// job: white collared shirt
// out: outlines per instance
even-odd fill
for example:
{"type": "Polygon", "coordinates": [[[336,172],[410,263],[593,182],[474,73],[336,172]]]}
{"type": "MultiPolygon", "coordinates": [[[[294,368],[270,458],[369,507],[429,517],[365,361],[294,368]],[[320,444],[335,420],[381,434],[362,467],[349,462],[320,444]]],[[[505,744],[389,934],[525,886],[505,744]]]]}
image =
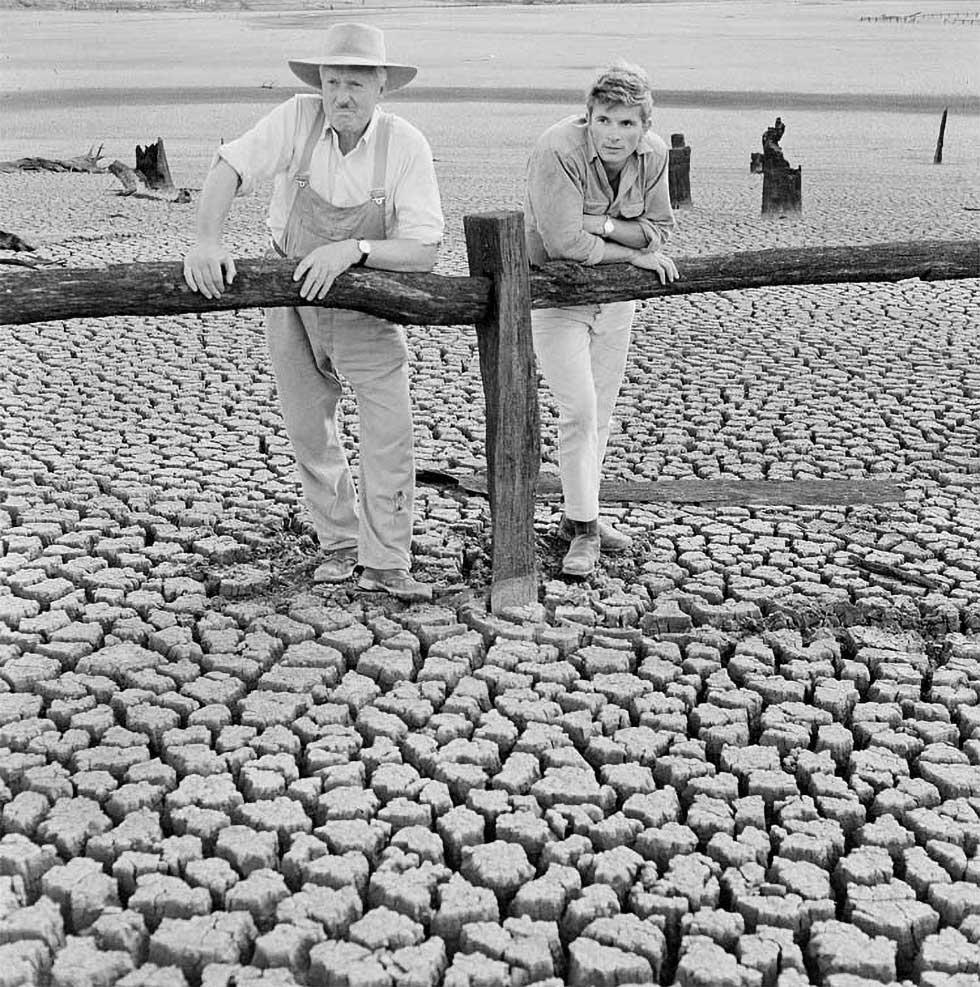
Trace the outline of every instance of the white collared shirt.
{"type": "MultiPolygon", "coordinates": [[[[433,245],[442,239],[444,224],[431,150],[425,137],[410,123],[377,107],[364,133],[350,154],[341,154],[336,133],[328,125],[314,149],[310,165],[310,187],[328,202],[339,207],[358,205],[368,200],[372,185],[378,122],[383,112],[391,124],[385,183],[387,237],[406,238],[433,245]]],[[[321,104],[320,96],[301,94],[276,107],[243,136],[220,147],[216,155],[226,161],[240,176],[239,195],[250,193],[258,181],[275,179],[267,222],[272,237],[280,243],[295,192],[295,178],[306,141],[321,104]]]]}

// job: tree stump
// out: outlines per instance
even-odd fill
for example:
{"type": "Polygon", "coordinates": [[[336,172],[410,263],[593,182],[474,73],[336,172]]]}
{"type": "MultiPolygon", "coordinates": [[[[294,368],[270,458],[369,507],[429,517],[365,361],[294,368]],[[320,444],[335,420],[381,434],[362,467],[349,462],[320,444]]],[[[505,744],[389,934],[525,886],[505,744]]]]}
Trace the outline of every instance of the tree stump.
{"type": "Polygon", "coordinates": [[[138,144],[135,149],[136,163],[136,170],[145,178],[147,186],[151,189],[172,191],[175,187],[171,175],[162,138],[158,138],[157,142],[144,148],[138,144]]]}
{"type": "MultiPolygon", "coordinates": [[[[779,143],[786,129],[780,117],[777,117],[773,126],[766,129],[762,138],[762,166],[763,180],[762,215],[795,215],[802,213],[802,167],[792,168],[785,157],[779,143]]],[[[757,158],[753,154],[753,164],[757,158]]]]}
{"type": "Polygon", "coordinates": [[[683,134],[676,133],[671,135],[671,146],[669,150],[668,177],[670,202],[673,208],[691,205],[690,178],[690,161],[691,151],[690,147],[686,146],[683,134]]]}
{"type": "Polygon", "coordinates": [[[788,167],[763,170],[762,214],[794,215],[802,213],[802,167],[793,168],[788,167]]]}

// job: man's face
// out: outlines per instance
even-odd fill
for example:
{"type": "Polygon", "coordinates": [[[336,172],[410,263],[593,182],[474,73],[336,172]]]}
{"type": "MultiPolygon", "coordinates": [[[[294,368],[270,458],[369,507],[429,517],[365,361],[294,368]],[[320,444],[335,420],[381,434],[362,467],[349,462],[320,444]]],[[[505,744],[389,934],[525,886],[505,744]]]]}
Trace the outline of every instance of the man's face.
{"type": "Polygon", "coordinates": [[[376,68],[341,66],[320,66],[322,100],[326,117],[333,129],[340,135],[355,138],[360,137],[369,122],[383,90],[383,73],[376,68]]]}
{"type": "Polygon", "coordinates": [[[596,103],[589,114],[588,127],[594,144],[601,159],[604,163],[617,168],[621,167],[627,158],[635,151],[640,140],[647,128],[639,106],[628,106],[620,103],[610,104],[596,103]]]}

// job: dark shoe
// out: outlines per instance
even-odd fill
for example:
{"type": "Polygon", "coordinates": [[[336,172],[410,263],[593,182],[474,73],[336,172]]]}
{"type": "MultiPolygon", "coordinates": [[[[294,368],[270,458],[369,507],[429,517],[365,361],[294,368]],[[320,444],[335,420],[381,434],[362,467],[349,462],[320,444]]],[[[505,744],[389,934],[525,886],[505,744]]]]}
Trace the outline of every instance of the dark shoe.
{"type": "MultiPolygon", "coordinates": [[[[632,545],[633,539],[629,536],[617,530],[610,525],[600,520],[598,524],[601,552],[609,554],[618,554],[628,551],[632,545]]],[[[574,522],[563,516],[558,528],[556,537],[560,540],[566,542],[571,542],[574,537],[574,522]]]]}
{"type": "Polygon", "coordinates": [[[322,552],[323,560],[315,570],[313,576],[313,583],[340,583],[349,580],[353,575],[357,560],[357,547],[344,547],[337,549],[322,552]]]}
{"type": "Polygon", "coordinates": [[[389,570],[368,568],[366,566],[358,582],[358,588],[365,590],[385,592],[398,599],[408,601],[431,601],[433,594],[432,586],[414,579],[408,571],[403,569],[393,569],[389,570]]]}
{"type": "Polygon", "coordinates": [[[581,578],[589,575],[594,571],[600,556],[600,539],[597,521],[586,522],[568,521],[574,532],[570,546],[563,559],[562,574],[581,578]]]}

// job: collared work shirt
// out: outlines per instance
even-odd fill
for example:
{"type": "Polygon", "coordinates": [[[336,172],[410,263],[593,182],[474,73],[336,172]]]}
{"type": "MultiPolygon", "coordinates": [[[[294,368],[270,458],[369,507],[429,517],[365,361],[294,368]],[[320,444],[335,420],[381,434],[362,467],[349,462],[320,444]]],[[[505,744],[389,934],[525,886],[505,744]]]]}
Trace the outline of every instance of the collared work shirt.
{"type": "Polygon", "coordinates": [[[603,254],[603,238],[583,231],[582,214],[601,215],[639,222],[646,235],[648,248],[657,249],[667,241],[675,225],[669,197],[667,166],[669,149],[657,135],[648,132],[641,138],[636,150],[625,162],[619,177],[618,190],[614,193],[583,116],[577,114],[549,127],[537,142],[529,161],[525,207],[525,226],[529,263],[537,266],[549,260],[573,260],[588,265],[598,264],[603,254]]]}
{"type": "MultiPolygon", "coordinates": [[[[320,97],[301,93],[275,108],[241,137],[220,147],[217,154],[237,172],[241,180],[237,194],[248,194],[259,180],[275,179],[267,222],[273,239],[280,243],[295,193],[295,180],[304,147],[322,101],[320,97]]],[[[388,237],[414,239],[431,245],[442,239],[444,222],[431,152],[427,139],[413,126],[395,114],[388,114],[391,129],[385,179],[386,205],[386,225],[388,237]]],[[[357,145],[345,156],[340,150],[337,135],[327,124],[313,152],[309,171],[310,187],[331,204],[345,208],[367,201],[371,192],[378,121],[383,111],[378,107],[357,145]]]]}

